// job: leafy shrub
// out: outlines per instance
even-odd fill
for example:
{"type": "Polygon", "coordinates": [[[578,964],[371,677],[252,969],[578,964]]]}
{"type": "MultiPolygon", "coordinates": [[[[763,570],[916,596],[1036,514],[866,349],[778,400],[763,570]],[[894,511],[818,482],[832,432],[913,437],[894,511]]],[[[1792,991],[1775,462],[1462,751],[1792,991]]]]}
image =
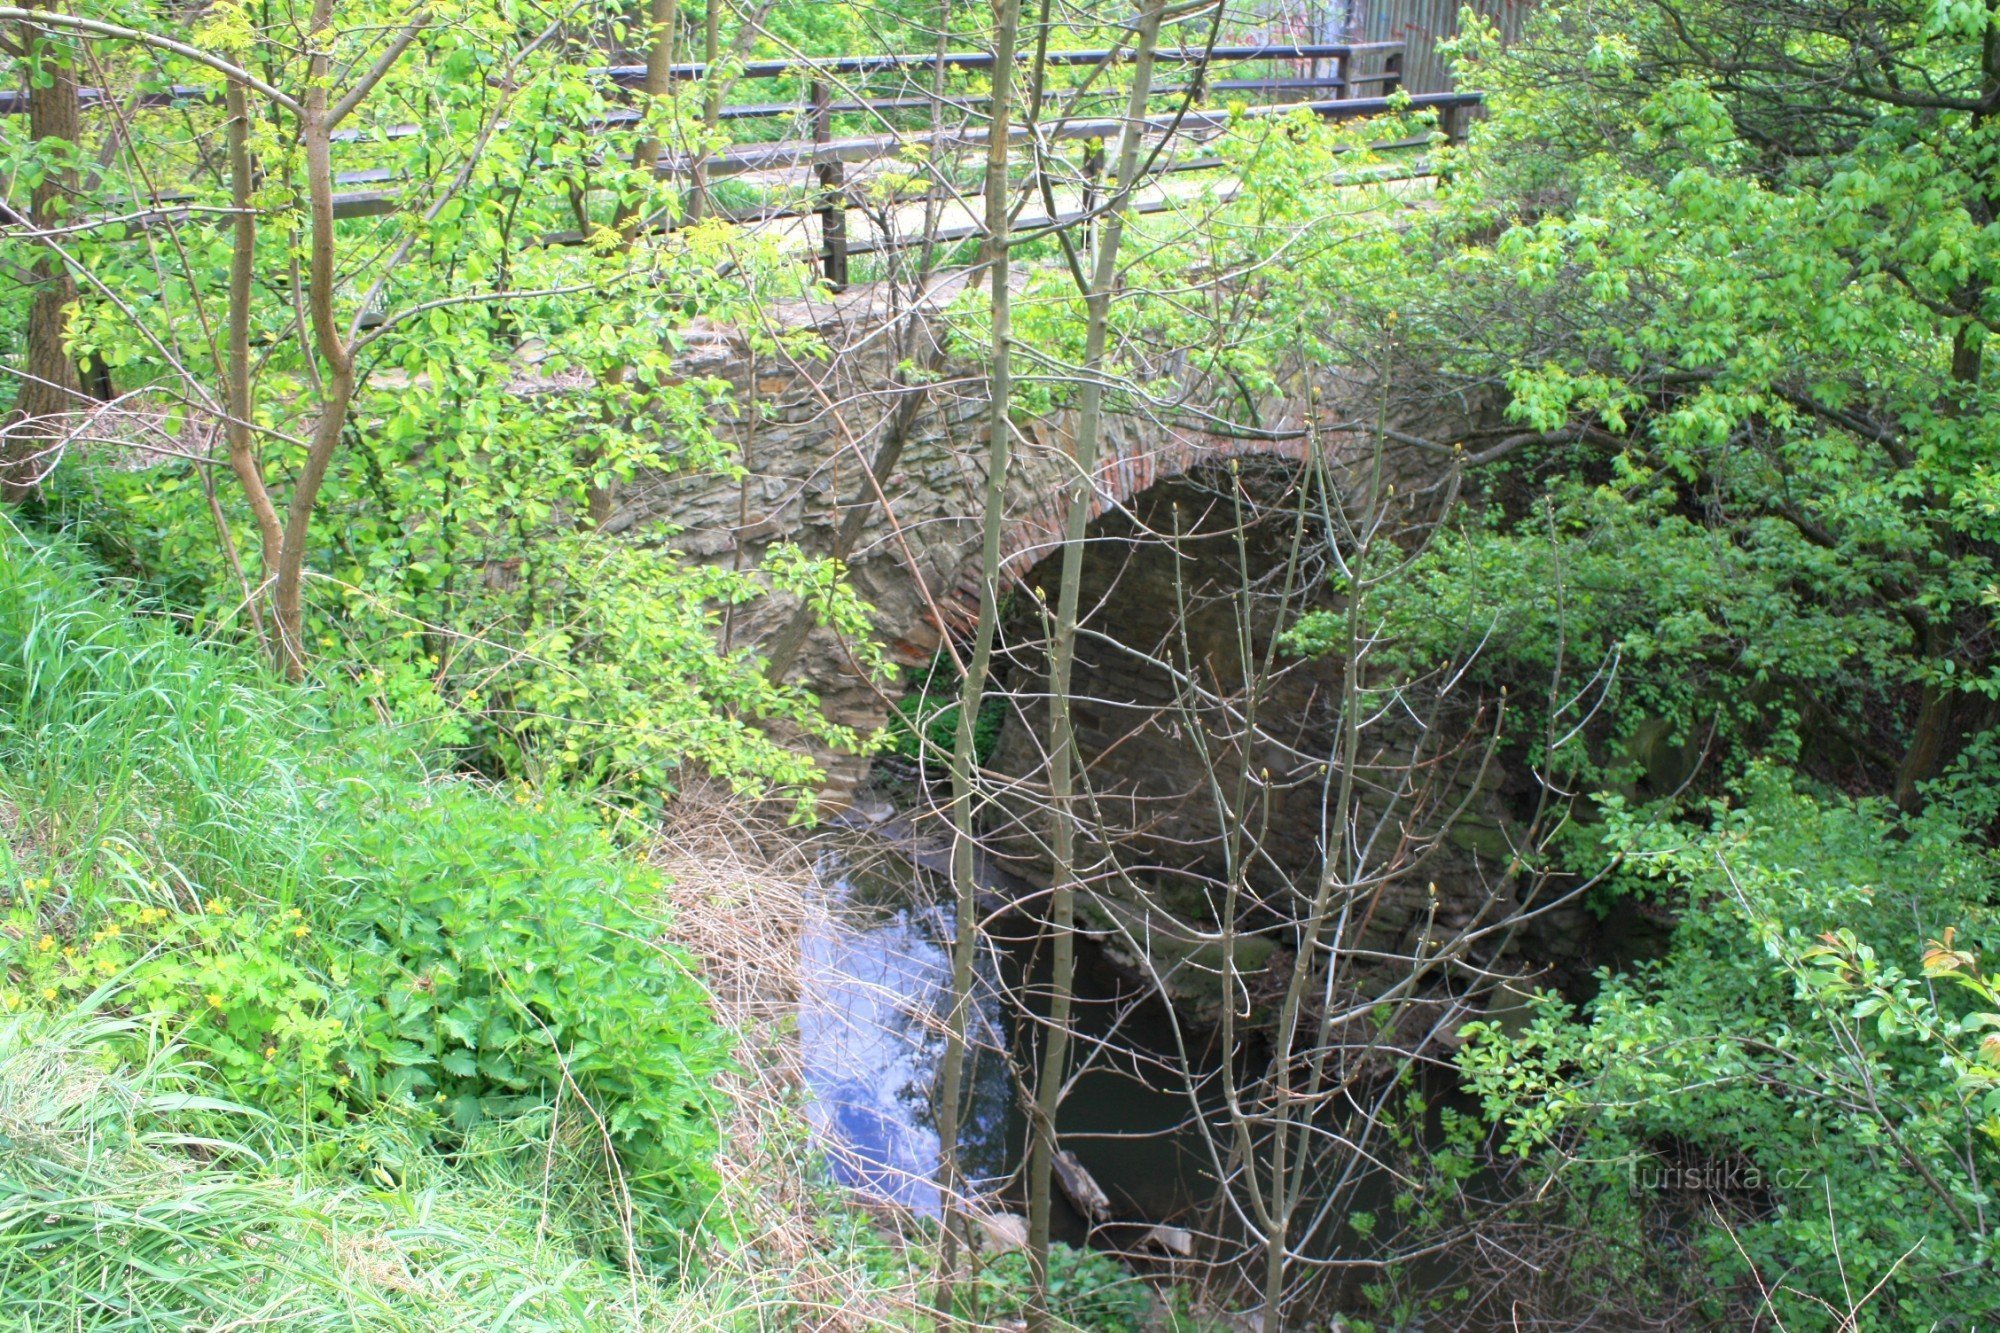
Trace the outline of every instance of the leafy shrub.
{"type": "MultiPolygon", "coordinates": [[[[1134,1333],[1144,1325],[1153,1307],[1149,1286],[1107,1255],[1055,1242],[1050,1248],[1048,1286],[1052,1314],[1065,1324],[1102,1333],[1134,1333]]],[[[982,1266],[977,1279],[960,1297],[975,1306],[967,1315],[975,1321],[996,1322],[1018,1318],[1026,1312],[1032,1288],[1028,1258],[1022,1251],[1000,1253],[982,1266]]]]}
{"type": "Polygon", "coordinates": [[[71,555],[0,533],[0,810],[9,834],[0,840],[0,1011],[78,1002],[106,987],[112,1006],[165,1020],[210,1069],[216,1091],[294,1125],[389,1113],[447,1147],[499,1119],[555,1104],[590,1123],[589,1139],[629,1191],[645,1239],[664,1245],[705,1203],[717,1138],[714,1085],[729,1053],[683,956],[656,944],[660,923],[645,912],[660,886],[574,799],[516,794],[429,775],[404,740],[378,729],[332,728],[307,693],[267,683],[239,659],[184,638],[165,622],[145,623],[96,588],[71,555]]]}
{"type": "Polygon", "coordinates": [[[1678,1253],[1706,1267],[1720,1320],[1733,1323],[1730,1299],[1774,1314],[1788,1327],[1875,1328],[1950,1326],[1967,1311],[2000,1309],[1985,1182],[2000,1168],[2000,1044],[1981,1040],[1996,1019],[1978,959],[2000,946],[1993,857],[1954,826],[1948,804],[1916,820],[1898,820],[1879,804],[1817,799],[1758,768],[1737,807],[1716,806],[1710,826],[1642,824],[1613,807],[1611,840],[1627,857],[1626,891],[1684,894],[1684,906],[1667,956],[1606,979],[1582,1013],[1550,996],[1525,1028],[1473,1027],[1461,1063],[1490,1114],[1511,1129],[1515,1151],[1544,1154],[1576,1183],[1623,1197],[1661,1150],[1730,1168],[1731,1178],[1749,1181],[1748,1215],[1725,1224],[1712,1209],[1671,1220],[1670,1199],[1634,1193],[1633,1225],[1668,1224],[1686,1230],[1678,1253]]]}
{"type": "Polygon", "coordinates": [[[638,909],[660,890],[651,871],[615,850],[597,823],[565,801],[508,804],[462,782],[348,795],[350,817],[359,831],[340,870],[352,892],[339,930],[351,981],[368,1000],[356,1008],[363,1045],[347,1047],[341,1059],[379,1095],[434,1098],[460,1132],[567,1093],[596,1106],[631,1192],[676,1225],[688,1223],[706,1196],[707,1164],[717,1145],[716,1079],[727,1063],[727,1048],[685,956],[655,942],[661,925],[638,909]]]}

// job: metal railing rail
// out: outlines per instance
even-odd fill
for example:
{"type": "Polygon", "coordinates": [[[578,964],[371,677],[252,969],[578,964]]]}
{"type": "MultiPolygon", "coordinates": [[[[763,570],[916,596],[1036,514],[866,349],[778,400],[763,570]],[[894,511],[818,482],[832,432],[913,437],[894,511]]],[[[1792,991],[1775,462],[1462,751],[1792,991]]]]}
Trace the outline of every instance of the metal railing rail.
{"type": "MultiPolygon", "coordinates": [[[[720,107],[722,120],[810,116],[812,138],[734,144],[707,154],[664,152],[656,165],[661,176],[700,181],[809,168],[815,180],[811,199],[737,211],[711,206],[709,214],[743,222],[819,216],[821,241],[816,260],[829,282],[845,284],[849,252],[884,250],[902,242],[880,238],[858,247],[847,244],[846,214],[858,206],[845,182],[845,167],[901,154],[915,144],[937,151],[984,147],[990,133],[974,122],[947,129],[833,137],[833,116],[935,108],[941,100],[932,95],[834,99],[830,77],[932,69],[991,70],[995,57],[986,51],[936,54],[852,56],[805,60],[754,60],[734,67],[737,77],[752,79],[806,78],[807,103],[759,102],[720,107]]],[[[1148,134],[1199,139],[1222,131],[1237,116],[1266,117],[1303,111],[1328,121],[1366,117],[1400,109],[1435,109],[1447,137],[1462,137],[1466,114],[1482,100],[1478,93],[1439,93],[1393,98],[1401,77],[1401,42],[1231,45],[1211,49],[1177,48],[1157,53],[1159,61],[1197,67],[1193,81],[1159,88],[1155,96],[1191,98],[1201,93],[1329,94],[1295,101],[1272,100],[1227,111],[1195,108],[1146,118],[1148,134]],[[1207,81],[1207,71],[1217,64],[1259,61],[1333,62],[1332,76],[1207,81]],[[1380,73],[1355,74],[1356,57],[1383,56],[1380,73]],[[1380,85],[1380,96],[1355,96],[1357,86],[1380,85]]],[[[392,213],[403,201],[398,174],[389,168],[338,173],[333,213],[340,219],[392,213]]],[[[1114,138],[1123,126],[1123,117],[1064,117],[1052,123],[1010,130],[1011,145],[1114,138]]],[[[121,103],[128,107],[159,107],[221,100],[214,88],[180,85],[138,94],[121,103]]],[[[1049,65],[1071,67],[1126,63],[1136,57],[1130,48],[1045,52],[1049,65]]],[[[421,127],[406,125],[340,132],[343,141],[416,135],[421,127]]],[[[1154,174],[1220,168],[1222,159],[1206,156],[1186,161],[1160,160],[1154,174]]],[[[644,77],[642,67],[611,66],[597,73],[624,88],[644,77]]],[[[947,93],[941,104],[975,116],[984,98],[947,93]]],[[[25,113],[26,93],[0,92],[0,116],[25,113]]],[[[612,112],[595,129],[637,122],[643,111],[633,108],[612,112]]],[[[148,201],[165,217],[193,197],[169,195],[148,201]]],[[[707,77],[705,64],[674,65],[675,79],[693,81],[707,77]]],[[[114,101],[96,88],[80,93],[85,107],[114,101]]],[[[911,204],[950,196],[943,187],[904,199],[911,204]]],[[[1414,146],[1403,140],[1377,148],[1414,146]]],[[[960,227],[970,237],[981,229],[960,227]]]]}
{"type": "MultiPolygon", "coordinates": [[[[994,56],[986,52],[949,52],[924,54],[752,60],[733,68],[721,67],[739,79],[768,80],[795,77],[809,80],[832,75],[862,75],[942,67],[966,71],[991,70],[994,56]]],[[[1212,49],[1180,48],[1158,53],[1156,59],[1166,63],[1211,65],[1263,61],[1330,60],[1342,67],[1357,55],[1392,54],[1401,50],[1400,42],[1236,45],[1212,49]]],[[[221,94],[214,88],[196,85],[175,85],[139,93],[126,104],[138,108],[158,108],[189,103],[221,102],[221,94]]],[[[1134,54],[1127,48],[1047,52],[1047,64],[1059,67],[1129,63],[1134,54]]],[[[720,110],[724,119],[771,117],[798,113],[802,106],[794,101],[726,105],[720,110]]],[[[641,84],[645,72],[643,66],[607,66],[594,72],[627,90],[641,84]]],[[[28,98],[24,91],[0,91],[0,115],[26,114],[28,98]]],[[[673,82],[696,82],[706,79],[709,67],[698,62],[671,66],[673,82]]],[[[119,99],[95,87],[78,90],[83,107],[118,103],[119,99]]],[[[1345,72],[1328,79],[1308,80],[1314,86],[1339,86],[1345,72]]],[[[836,105],[836,111],[873,109],[870,102],[836,105]]],[[[1392,74],[1364,77],[1357,82],[1395,81],[1399,76],[1392,74]]],[[[900,99],[927,106],[928,99],[900,99]]]]}

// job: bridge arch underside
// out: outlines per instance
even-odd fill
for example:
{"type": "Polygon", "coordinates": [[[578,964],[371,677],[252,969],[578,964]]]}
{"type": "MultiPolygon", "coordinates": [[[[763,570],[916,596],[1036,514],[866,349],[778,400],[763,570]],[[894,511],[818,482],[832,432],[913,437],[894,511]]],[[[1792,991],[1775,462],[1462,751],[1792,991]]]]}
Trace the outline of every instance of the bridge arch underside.
{"type": "MultiPolygon", "coordinates": [[[[1266,458],[1203,464],[1154,484],[1092,522],[1080,582],[1081,619],[1070,696],[1078,746],[1081,914],[1117,961],[1162,983],[1185,1013],[1212,1016],[1222,997],[1220,923],[1239,922],[1234,965],[1245,975],[1286,970],[1322,870],[1337,769],[1344,662],[1337,654],[1305,658],[1277,640],[1306,611],[1333,608],[1326,534],[1312,469],[1300,460],[1266,458]]],[[[1501,768],[1481,769],[1461,707],[1410,696],[1406,706],[1363,705],[1350,833],[1374,841],[1366,885],[1349,895],[1347,943],[1368,953],[1402,958],[1513,908],[1501,768]]],[[[1060,559],[1051,555],[1025,571],[1004,626],[1001,682],[1010,704],[991,766],[1004,781],[984,820],[989,849],[1004,868],[1033,884],[1049,883],[1047,620],[1057,601],[1060,559]]],[[[1548,962],[1575,948],[1578,931],[1563,927],[1514,941],[1513,946],[1548,962]]]]}

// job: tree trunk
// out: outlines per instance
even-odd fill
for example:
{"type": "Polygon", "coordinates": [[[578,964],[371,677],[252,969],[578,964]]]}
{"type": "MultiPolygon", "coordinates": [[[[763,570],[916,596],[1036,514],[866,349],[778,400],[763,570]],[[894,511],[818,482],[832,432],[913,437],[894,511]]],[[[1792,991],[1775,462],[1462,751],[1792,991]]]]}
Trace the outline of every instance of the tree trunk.
{"type": "Polygon", "coordinates": [[[250,326],[252,314],[256,220],[252,205],[254,183],[249,148],[249,114],[247,96],[241,85],[231,80],[225,89],[233,219],[229,291],[226,401],[229,418],[226,429],[229,463],[256,521],[260,543],[259,583],[247,608],[258,631],[263,632],[262,603],[268,582],[278,569],[283,545],[282,525],[264,478],[253,426],[254,405],[250,384],[250,326]]]}
{"type": "MultiPolygon", "coordinates": [[[[345,427],[355,385],[353,356],[337,325],[334,294],[337,279],[330,135],[333,127],[327,99],[328,60],[324,50],[314,50],[302,122],[310,216],[307,306],[317,354],[325,364],[320,413],[287,509],[273,594],[277,660],[289,679],[298,680],[306,673],[301,606],[304,564],[310,537],[310,522],[324,479],[345,427]]],[[[331,0],[317,0],[309,41],[316,45],[326,40],[331,23],[331,0]]]]}
{"type": "Polygon", "coordinates": [[[974,875],[974,777],[977,715],[987,682],[999,618],[1001,543],[1005,524],[1004,497],[1011,452],[1011,301],[1008,226],[1007,151],[1014,95],[1013,80],[1021,0],[1003,0],[998,8],[984,200],[991,328],[987,468],[983,496],[980,607],[973,651],[961,681],[958,718],[950,767],[952,846],[951,865],[955,926],[946,1047],[941,1065],[937,1123],[940,1146],[942,1239],[936,1306],[942,1323],[952,1319],[960,1181],[957,1147],[977,934],[977,899],[974,875]]]}
{"type": "MultiPolygon", "coordinates": [[[[70,312],[77,298],[77,286],[64,257],[46,246],[31,268],[32,289],[26,338],[26,372],[0,445],[0,500],[17,503],[34,495],[65,434],[63,422],[83,397],[77,370],[66,345],[70,312]]],[[[28,98],[30,136],[37,146],[63,145],[57,151],[73,150],[81,133],[77,76],[66,43],[26,23],[21,28],[22,45],[35,57],[29,63],[39,77],[31,77],[28,98]]],[[[37,229],[57,227],[67,215],[77,179],[73,168],[45,172],[31,195],[30,220],[37,229]]]]}
{"type": "Polygon", "coordinates": [[[1154,56],[1165,7],[1164,0],[1154,0],[1141,13],[1135,45],[1136,66],[1118,149],[1114,194],[1098,237],[1086,303],[1086,339],[1073,471],[1067,488],[1065,532],[1056,617],[1051,638],[1049,680],[1050,736],[1049,778],[1052,861],[1050,916],[1052,963],[1050,1010],[1030,1127],[1032,1136],[1028,1168],[1029,1250],[1033,1283],[1028,1325],[1036,1333],[1051,1327],[1048,1272],[1057,1114],[1066,1073],[1074,977],[1076,858],[1074,794],[1075,743],[1070,695],[1085,539],[1093,499],[1103,398],[1102,373],[1108,337],[1108,316],[1116,280],[1125,206],[1135,185],[1154,56]]]}
{"type": "Polygon", "coordinates": [[[1894,780],[1892,799],[1905,813],[1916,814],[1924,805],[1918,785],[1937,776],[1947,757],[1947,752],[1956,730],[1953,725],[1957,695],[1953,690],[1927,682],[1923,688],[1910,740],[1894,780]]]}

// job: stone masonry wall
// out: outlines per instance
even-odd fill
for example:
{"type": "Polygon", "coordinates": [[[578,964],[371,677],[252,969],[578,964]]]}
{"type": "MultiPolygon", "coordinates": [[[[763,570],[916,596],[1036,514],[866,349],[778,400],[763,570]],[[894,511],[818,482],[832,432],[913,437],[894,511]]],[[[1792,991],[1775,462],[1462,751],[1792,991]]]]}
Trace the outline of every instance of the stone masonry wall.
{"type": "MultiPolygon", "coordinates": [[[[1260,406],[1253,431],[1204,427],[1198,386],[1176,385],[1170,365],[1149,383],[1151,408],[1123,404],[1105,419],[1084,599],[1088,633],[1076,673],[1076,715],[1095,823],[1118,856],[1100,860],[1099,903],[1152,940],[1152,964],[1178,968],[1198,991],[1204,940],[1229,863],[1200,756],[1204,746],[1226,779],[1253,772],[1262,851],[1244,876],[1271,922],[1295,915],[1319,872],[1324,782],[1343,664],[1286,657],[1264,701],[1257,742],[1237,747],[1231,718],[1185,704],[1162,660],[1193,660],[1222,696],[1241,687],[1234,582],[1243,571],[1218,502],[1241,481],[1253,501],[1277,501],[1312,467],[1344,491],[1366,483],[1393,488],[1411,521],[1436,502],[1441,474],[1436,455],[1403,445],[1379,453],[1375,434],[1350,423],[1377,420],[1383,393],[1368,379],[1327,370],[1294,373],[1289,394],[1260,406]],[[1156,538],[1178,528],[1201,534],[1178,546],[1156,538]]],[[[728,381],[736,414],[717,426],[740,453],[741,477],[678,473],[643,477],[625,490],[614,528],[671,524],[676,547],[697,559],[753,566],[781,540],[823,554],[852,504],[867,502],[868,519],[848,562],[854,587],[875,609],[878,637],[903,664],[923,664],[970,621],[976,604],[987,407],[983,368],[938,348],[955,288],[944,285],[915,310],[889,309],[882,291],[866,288],[774,312],[812,347],[761,345],[730,328],[703,329],[681,357],[686,372],[728,381]],[[921,395],[901,460],[877,501],[867,467],[900,402],[921,395]]],[[[1046,875],[1034,798],[1044,788],[1036,588],[1050,593],[1074,423],[1067,410],[1017,421],[1003,547],[1014,598],[1003,663],[1016,703],[993,767],[1010,780],[1010,796],[990,816],[996,847],[1026,875],[1046,875]]],[[[1441,806],[1464,807],[1443,843],[1372,896],[1362,934],[1369,946],[1404,951],[1416,930],[1453,930],[1511,892],[1497,779],[1455,759],[1438,761],[1415,805],[1387,798],[1394,776],[1379,768],[1362,781],[1363,807],[1397,810],[1418,843],[1441,806]]],[[[859,672],[850,645],[815,631],[795,668],[833,718],[865,731],[885,721],[891,697],[859,672]]],[[[1463,438],[1470,409],[1417,403],[1390,416],[1392,431],[1440,440],[1463,438]]],[[[776,598],[734,615],[724,631],[734,644],[766,643],[793,611],[776,598]]],[[[1268,579],[1292,532],[1265,523],[1250,532],[1249,574],[1268,579]]],[[[1367,739],[1381,763],[1411,748],[1417,720],[1374,724],[1367,739]]],[[[838,807],[866,775],[865,761],[830,755],[827,804],[838,807]]],[[[1249,640],[1260,656],[1279,626],[1255,612],[1249,640]]],[[[1422,721],[1447,731],[1471,721],[1442,714],[1422,721]]]]}
{"type": "MultiPolygon", "coordinates": [[[[708,473],[644,475],[624,490],[610,525],[615,531],[663,523],[677,530],[671,544],[694,558],[752,567],[781,540],[824,554],[849,505],[869,503],[869,519],[849,562],[853,585],[874,606],[880,637],[903,664],[928,662],[948,632],[968,626],[976,610],[987,407],[980,364],[936,352],[958,284],[946,281],[911,308],[892,308],[883,290],[871,287],[773,310],[773,321],[811,347],[760,346],[740,330],[714,325],[695,331],[680,357],[687,374],[725,380],[733,390],[734,415],[716,426],[739,453],[743,476],[734,480],[708,473]],[[902,398],[913,391],[922,397],[904,453],[877,504],[867,466],[902,398]],[[931,363],[942,367],[916,390],[898,385],[896,367],[931,363]]],[[[1113,409],[1106,413],[1092,514],[1115,510],[1163,480],[1227,458],[1305,461],[1314,451],[1350,448],[1349,434],[1307,427],[1369,414],[1367,384],[1333,371],[1299,372],[1293,392],[1261,405],[1256,431],[1213,430],[1201,419],[1199,390],[1175,385],[1173,366],[1162,366],[1148,386],[1183,402],[1169,410],[1113,409]]],[[[1062,489],[1072,472],[1073,413],[1060,410],[1034,419],[1017,419],[1003,545],[1006,579],[1015,584],[1059,543],[1062,489]]],[[[830,717],[865,730],[883,722],[889,701],[855,669],[852,653],[830,635],[813,634],[796,673],[817,690],[830,717]]],[[[734,616],[726,632],[734,643],[764,643],[792,614],[784,599],[773,599],[734,616]]],[[[865,765],[830,755],[828,802],[837,806],[865,773],[865,765]]],[[[1435,478],[1435,461],[1404,449],[1393,462],[1409,491],[1435,478]]]]}

